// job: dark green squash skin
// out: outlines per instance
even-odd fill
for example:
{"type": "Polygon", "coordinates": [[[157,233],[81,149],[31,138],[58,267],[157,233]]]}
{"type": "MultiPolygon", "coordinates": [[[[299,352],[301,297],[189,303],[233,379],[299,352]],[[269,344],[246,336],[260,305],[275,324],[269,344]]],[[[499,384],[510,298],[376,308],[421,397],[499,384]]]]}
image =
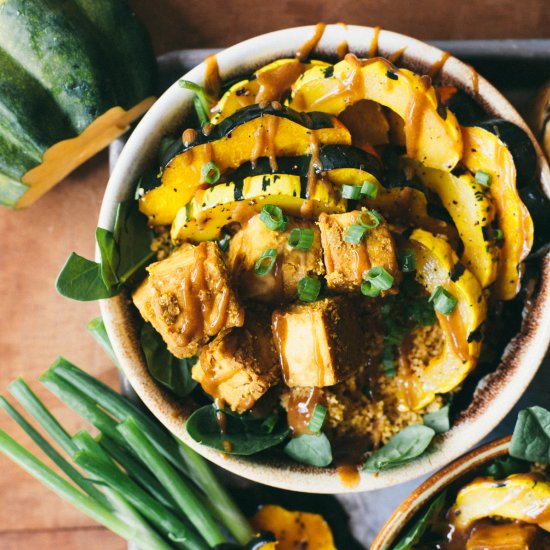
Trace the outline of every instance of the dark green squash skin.
{"type": "Polygon", "coordinates": [[[157,79],[157,67],[150,36],[147,31],[129,7],[126,0],[73,0],[98,32],[99,41],[105,52],[105,56],[111,61],[113,77],[120,106],[127,109],[132,107],[151,94],[156,89],[157,79]],[[115,41],[115,47],[111,44],[115,41]]]}
{"type": "Polygon", "coordinates": [[[176,156],[196,146],[219,140],[230,135],[235,128],[252,120],[266,115],[270,115],[288,119],[296,123],[309,129],[316,129],[329,128],[333,126],[334,117],[325,113],[318,112],[304,113],[293,110],[287,107],[281,106],[274,107],[271,103],[267,107],[261,108],[257,103],[238,110],[232,115],[228,117],[218,124],[213,126],[211,132],[207,135],[201,132],[199,132],[195,141],[187,146],[184,146],[180,138],[168,148],[161,159],[161,164],[166,167],[176,156]]]}

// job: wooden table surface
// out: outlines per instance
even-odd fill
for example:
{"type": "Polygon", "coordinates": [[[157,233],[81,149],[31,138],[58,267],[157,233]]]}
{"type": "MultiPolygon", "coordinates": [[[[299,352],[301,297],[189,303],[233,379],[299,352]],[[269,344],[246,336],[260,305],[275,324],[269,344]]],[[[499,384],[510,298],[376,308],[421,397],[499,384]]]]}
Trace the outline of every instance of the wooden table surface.
{"type": "MultiPolygon", "coordinates": [[[[54,288],[55,276],[72,249],[90,258],[93,253],[93,236],[101,200],[108,177],[107,153],[103,152],[78,170],[29,210],[17,213],[4,210],[0,211],[0,234],[4,235],[0,276],[0,347],[3,365],[0,369],[0,391],[4,393],[9,382],[18,376],[24,376],[70,429],[77,429],[74,418],[55,398],[41,389],[37,379],[57,355],[62,355],[108,382],[116,384],[116,374],[105,355],[86,332],[85,323],[98,314],[97,304],[73,303],[57,295],[54,288]]],[[[498,38],[550,38],[550,13],[547,0],[478,0],[474,2],[456,2],[452,0],[313,0],[305,1],[287,0],[259,3],[240,0],[130,0],[132,5],[150,30],[157,53],[182,48],[226,46],[255,35],[289,26],[309,24],[319,21],[377,25],[425,39],[498,38]]],[[[64,503],[7,460],[0,456],[0,549],[5,550],[33,549],[48,550],[123,550],[125,543],[64,503]]],[[[20,436],[20,431],[1,413],[0,427],[20,436]]]]}

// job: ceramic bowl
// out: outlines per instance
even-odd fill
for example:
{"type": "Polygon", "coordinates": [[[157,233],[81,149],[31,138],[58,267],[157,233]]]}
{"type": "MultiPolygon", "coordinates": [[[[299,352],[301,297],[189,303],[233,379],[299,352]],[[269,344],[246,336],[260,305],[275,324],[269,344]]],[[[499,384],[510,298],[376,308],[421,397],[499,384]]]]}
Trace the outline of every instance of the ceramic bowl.
{"type": "MultiPolygon", "coordinates": [[[[343,485],[335,469],[307,467],[269,454],[250,458],[227,456],[198,444],[189,437],[185,429],[185,420],[194,405],[191,401],[178,402],[153,381],[144,364],[135,328],[135,313],[127,296],[119,295],[100,304],[109,335],[123,370],[135,390],[148,408],[168,429],[203,456],[222,467],[246,478],[277,487],[307,492],[328,493],[374,490],[404,482],[443,466],[464,452],[466,442],[473,446],[493,429],[518,400],[534,375],[546,351],[550,338],[550,257],[546,257],[538,292],[525,311],[521,332],[510,342],[497,370],[485,378],[467,409],[463,411],[450,432],[444,435],[430,453],[400,468],[375,475],[363,472],[358,483],[353,487],[343,485]]],[[[100,212],[99,226],[112,229],[116,204],[130,196],[138,177],[154,161],[160,137],[180,127],[192,104],[192,95],[175,83],[165,92],[141,121],[128,140],[109,181],[100,212]]],[[[314,27],[301,27],[274,32],[245,41],[219,53],[217,58],[223,80],[253,70],[277,58],[293,56],[298,48],[314,34],[314,27]]],[[[388,31],[381,31],[378,40],[379,53],[386,56],[406,47],[401,60],[405,66],[424,72],[441,57],[443,51],[409,37],[388,31]]],[[[315,51],[320,54],[334,55],[342,41],[347,41],[350,51],[366,57],[375,32],[371,27],[328,25],[315,51]]],[[[478,98],[491,114],[512,121],[531,134],[522,119],[506,99],[484,79],[479,77],[478,98]]],[[[465,90],[472,89],[474,80],[471,68],[451,56],[444,65],[441,75],[445,82],[457,84],[465,90]]],[[[550,172],[538,145],[540,177],[546,193],[550,193],[550,172]]],[[[206,67],[201,64],[186,74],[184,78],[202,84],[206,67]]]]}
{"type": "Polygon", "coordinates": [[[414,515],[439,493],[454,482],[474,471],[485,463],[499,457],[507,455],[511,436],[506,437],[486,444],[465,455],[434,474],[422,484],[403,501],[386,522],[372,544],[369,550],[389,550],[400,538],[406,531],[407,525],[414,515]]]}

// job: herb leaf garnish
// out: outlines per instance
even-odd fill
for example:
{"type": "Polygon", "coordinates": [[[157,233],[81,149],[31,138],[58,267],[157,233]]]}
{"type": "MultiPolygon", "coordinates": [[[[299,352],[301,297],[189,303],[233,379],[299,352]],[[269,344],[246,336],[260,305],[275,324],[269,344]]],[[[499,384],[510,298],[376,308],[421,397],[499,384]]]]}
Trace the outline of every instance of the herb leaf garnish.
{"type": "Polygon", "coordinates": [[[324,467],[329,465],[333,459],[331,445],[327,437],[323,432],[316,434],[305,434],[292,438],[287,444],[284,449],[285,453],[298,462],[319,467],[324,467]]]}
{"type": "Polygon", "coordinates": [[[78,301],[90,301],[112,297],[118,293],[124,285],[135,280],[141,273],[142,269],[154,259],[155,254],[150,248],[154,233],[147,227],[143,215],[138,211],[136,201],[130,200],[118,204],[114,232],[101,228],[97,228],[96,237],[101,257],[100,263],[86,259],[73,252],[69,257],[58,276],[56,283],[56,288],[61,295],[78,301]]]}
{"type": "Polygon", "coordinates": [[[533,406],[519,412],[510,445],[509,454],[513,457],[533,462],[545,463],[546,464],[550,463],[550,412],[543,408],[538,406],[533,406]]]}
{"type": "Polygon", "coordinates": [[[443,433],[449,431],[450,427],[450,405],[448,404],[436,411],[423,415],[423,421],[424,425],[428,427],[433,429],[437,433],[443,433]]]}
{"type": "Polygon", "coordinates": [[[421,455],[428,447],[436,433],[433,429],[423,425],[412,425],[403,429],[392,437],[385,445],[376,451],[369,457],[364,466],[364,470],[372,472],[376,472],[400,466],[421,455]]]}

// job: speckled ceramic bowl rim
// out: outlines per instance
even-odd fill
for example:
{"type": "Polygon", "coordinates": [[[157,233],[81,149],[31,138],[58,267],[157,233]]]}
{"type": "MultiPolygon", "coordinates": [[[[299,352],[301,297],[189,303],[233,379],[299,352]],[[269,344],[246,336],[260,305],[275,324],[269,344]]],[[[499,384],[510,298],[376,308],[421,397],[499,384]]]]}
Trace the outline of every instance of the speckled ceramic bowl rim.
{"type": "Polygon", "coordinates": [[[389,550],[398,539],[412,517],[434,497],[452,483],[467,473],[477,468],[488,461],[504,455],[508,453],[511,435],[491,442],[476,449],[458,459],[433,475],[410,494],[396,509],[384,525],[371,545],[370,550],[389,550]]]}
{"type": "MultiPolygon", "coordinates": [[[[354,488],[342,485],[335,469],[307,467],[268,452],[254,457],[228,456],[202,446],[190,438],[184,427],[184,419],[192,408],[188,401],[179,402],[154,382],[144,365],[135,330],[135,313],[129,305],[129,296],[121,295],[101,302],[101,309],[110,338],[122,368],[134,389],[146,405],[168,429],[206,458],[228,470],[251,480],[290,490],[319,493],[336,493],[373,490],[391,486],[423,475],[450,462],[489,433],[515,404],[535,374],[548,346],[550,338],[550,257],[546,257],[538,294],[524,318],[522,331],[507,347],[498,370],[484,379],[468,409],[462,413],[451,430],[439,440],[430,453],[402,467],[375,475],[362,471],[360,481],[354,488]]],[[[111,175],[102,204],[99,221],[100,227],[113,228],[116,203],[129,197],[138,178],[150,159],[155,158],[160,137],[180,127],[191,104],[192,94],[175,83],[161,97],[139,123],[126,144],[111,175]]],[[[278,31],[247,40],[217,54],[221,77],[225,79],[258,67],[279,57],[291,56],[314,32],[313,26],[278,31]]],[[[383,30],[378,39],[379,53],[386,56],[406,46],[402,59],[405,65],[424,71],[442,56],[441,50],[406,36],[383,30]]],[[[341,42],[346,39],[351,52],[365,55],[371,43],[374,30],[368,27],[338,25],[328,25],[317,48],[319,53],[334,53],[341,42]]],[[[493,114],[514,122],[531,134],[520,116],[504,97],[480,76],[478,97],[493,114]]],[[[463,89],[472,88],[472,69],[451,56],[440,73],[445,82],[458,82],[463,89]]],[[[542,183],[548,195],[550,188],[549,169],[537,144],[542,183]]],[[[186,74],[184,78],[203,84],[205,66],[201,64],[186,74]]]]}

